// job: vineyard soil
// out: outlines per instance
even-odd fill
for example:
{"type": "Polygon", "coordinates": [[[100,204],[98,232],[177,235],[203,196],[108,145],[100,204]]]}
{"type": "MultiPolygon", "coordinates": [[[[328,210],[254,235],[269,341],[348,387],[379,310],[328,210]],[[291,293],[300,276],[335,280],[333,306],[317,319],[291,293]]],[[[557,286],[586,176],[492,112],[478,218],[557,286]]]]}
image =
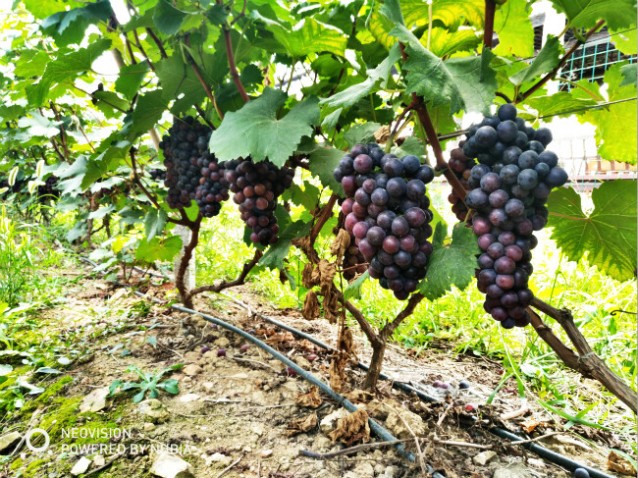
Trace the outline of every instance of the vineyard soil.
{"type": "MultiPolygon", "coordinates": [[[[300,396],[309,392],[309,384],[289,373],[281,363],[239,337],[195,317],[175,312],[163,305],[150,305],[126,288],[115,288],[109,283],[86,276],[68,294],[65,302],[46,312],[41,324],[51,336],[75,337],[76,345],[85,352],[62,375],[46,380],[47,393],[28,401],[22,412],[6,417],[3,429],[25,433],[30,427],[49,429],[51,445],[45,454],[34,454],[24,447],[0,471],[0,476],[66,476],[82,457],[78,446],[94,444],[90,438],[76,439],[68,436],[70,429],[82,436],[82,430],[103,429],[120,431],[94,441],[123,452],[102,455],[109,466],[95,476],[114,477],[147,476],[163,449],[177,450],[198,477],[235,477],[423,477],[418,464],[411,464],[387,447],[366,449],[356,454],[318,460],[298,455],[301,449],[324,453],[347,447],[331,440],[321,426],[311,426],[315,414],[319,423],[340,407],[324,396],[312,399],[314,408],[299,405],[300,396]],[[179,394],[172,396],[162,392],[157,399],[134,404],[130,395],[119,393],[93,412],[79,413],[79,408],[88,403],[87,396],[119,379],[136,380],[126,369],[132,364],[149,373],[177,364],[184,366],[169,377],[179,381],[179,394]]],[[[568,473],[517,446],[507,445],[487,431],[496,424],[521,434],[521,427],[535,428],[530,437],[550,436],[538,442],[579,462],[605,470],[609,448],[621,446],[619,436],[574,426],[565,432],[557,418],[518,398],[514,384],[505,384],[491,407],[481,406],[500,381],[502,366],[486,358],[453,354],[449,349],[432,347],[417,359],[399,346],[389,345],[384,372],[398,380],[409,382],[442,399],[442,404],[427,404],[391,389],[388,382],[382,382],[376,395],[356,389],[364,377],[353,365],[342,392],[416,451],[411,433],[402,424],[405,420],[419,437],[424,460],[449,477],[491,477],[499,469],[508,476],[569,477],[568,473]],[[462,379],[468,381],[471,387],[462,390],[457,386],[462,379]],[[448,390],[432,386],[440,381],[450,385],[448,390]]],[[[194,305],[259,336],[327,383],[331,354],[274,327],[221,295],[200,296],[194,305]]],[[[230,291],[253,308],[332,344],[337,330],[324,320],[306,321],[297,310],[274,310],[246,286],[230,291]]],[[[366,340],[354,331],[356,356],[364,361],[370,354],[366,340]]],[[[149,295],[164,296],[166,286],[152,288],[149,295]]],[[[87,473],[99,466],[100,459],[89,453],[92,462],[87,473]]]]}

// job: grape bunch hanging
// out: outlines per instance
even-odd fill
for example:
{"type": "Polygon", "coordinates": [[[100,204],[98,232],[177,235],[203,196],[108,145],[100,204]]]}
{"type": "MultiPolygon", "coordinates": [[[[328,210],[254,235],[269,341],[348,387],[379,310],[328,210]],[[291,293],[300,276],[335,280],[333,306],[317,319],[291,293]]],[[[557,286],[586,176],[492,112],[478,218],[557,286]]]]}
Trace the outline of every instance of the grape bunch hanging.
{"type": "Polygon", "coordinates": [[[277,203],[277,199],[292,183],[295,171],[287,167],[279,168],[267,160],[255,163],[248,159],[240,159],[223,163],[225,171],[224,176],[230,187],[230,191],[234,193],[233,200],[239,207],[241,217],[245,224],[252,229],[250,236],[251,241],[256,244],[268,245],[275,243],[278,239],[279,227],[274,213],[277,203]]]}
{"type": "Polygon", "coordinates": [[[478,236],[478,245],[482,252],[478,258],[479,271],[477,277],[479,290],[486,294],[484,309],[505,328],[529,325],[530,317],[526,309],[534,297],[528,286],[528,279],[533,271],[531,250],[538,244],[533,232],[543,229],[547,222],[548,211],[545,205],[552,188],[563,186],[568,179],[566,171],[557,166],[558,159],[556,154],[545,149],[552,139],[551,131],[546,128],[535,129],[527,125],[517,114],[515,106],[506,103],[499,108],[496,116],[485,117],[480,124],[470,127],[462,151],[467,158],[476,158],[478,162],[471,170],[467,182],[470,188],[464,203],[476,212],[472,219],[473,232],[478,236]]]}
{"type": "Polygon", "coordinates": [[[410,293],[416,290],[419,281],[425,276],[429,256],[432,252],[432,246],[428,239],[432,233],[431,222],[432,214],[429,210],[430,202],[426,195],[426,184],[432,181],[435,173],[428,165],[421,165],[419,158],[411,155],[400,158],[384,152],[377,144],[355,145],[347,156],[342,158],[334,173],[335,179],[341,183],[347,197],[341,205],[342,212],[346,215],[344,225],[347,231],[353,235],[359,250],[368,263],[368,271],[371,277],[378,279],[382,287],[393,291],[395,297],[401,300],[407,299],[410,293]]]}
{"type": "Polygon", "coordinates": [[[228,199],[228,185],[224,178],[223,167],[208,150],[208,143],[212,130],[207,126],[199,123],[191,116],[181,119],[175,118],[172,126],[162,140],[160,146],[164,153],[166,172],[165,184],[168,188],[167,202],[170,207],[175,208],[189,207],[192,200],[196,200],[203,216],[212,217],[218,214],[221,208],[221,202],[228,199]]]}

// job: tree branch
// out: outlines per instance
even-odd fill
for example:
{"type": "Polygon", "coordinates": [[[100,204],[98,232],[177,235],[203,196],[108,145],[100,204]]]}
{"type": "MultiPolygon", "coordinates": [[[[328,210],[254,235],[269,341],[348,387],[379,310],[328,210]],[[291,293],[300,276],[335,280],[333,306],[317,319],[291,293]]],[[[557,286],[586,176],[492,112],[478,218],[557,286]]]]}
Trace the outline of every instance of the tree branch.
{"type": "Polygon", "coordinates": [[[207,84],[199,67],[190,53],[186,51],[188,61],[192,69],[205,92],[208,98],[211,102],[220,118],[223,119],[224,116],[217,103],[214,95],[211,89],[208,84],[207,84]]]}
{"type": "Polygon", "coordinates": [[[196,221],[191,221],[191,224],[188,226],[191,231],[191,239],[184,249],[176,276],[176,287],[178,290],[184,306],[191,309],[193,305],[192,296],[186,288],[184,281],[187,269],[196,247],[198,243],[200,226],[201,226],[201,214],[196,221]]]}
{"type": "Polygon", "coordinates": [[[557,321],[564,330],[577,351],[577,354],[563,344],[543,322],[537,314],[532,311],[532,324],[543,340],[555,351],[568,367],[580,373],[587,378],[592,378],[598,381],[613,394],[630,408],[634,413],[638,413],[638,394],[612,372],[606,364],[592,349],[574,322],[571,312],[567,309],[557,309],[536,297],[532,300],[531,305],[557,321]]]}
{"type": "Polygon", "coordinates": [[[380,334],[383,338],[385,340],[390,337],[396,329],[402,322],[404,320],[412,314],[417,306],[425,298],[420,292],[416,292],[410,296],[409,300],[405,307],[401,310],[393,320],[387,323],[380,332],[380,334]]]}
{"type": "Polygon", "coordinates": [[[165,59],[166,58],[168,57],[165,49],[160,39],[159,38],[150,27],[146,27],[146,31],[155,43],[158,48],[160,52],[161,58],[165,59]]]}
{"type": "Polygon", "coordinates": [[[218,284],[199,287],[192,290],[189,294],[191,298],[196,295],[205,292],[220,292],[225,289],[244,284],[247,277],[253,268],[257,265],[263,254],[262,250],[257,249],[253,257],[249,262],[245,263],[238,277],[230,281],[223,281],[218,284]]]}
{"type": "MultiPolygon", "coordinates": [[[[250,99],[245,89],[238,72],[235,62],[234,53],[232,47],[232,41],[229,27],[225,24],[223,28],[223,33],[227,57],[229,67],[231,76],[244,102],[248,102],[250,99]]],[[[221,0],[216,0],[216,2],[219,6],[223,4],[221,0]]]]}
{"type": "Polygon", "coordinates": [[[142,182],[138,174],[137,169],[136,156],[136,152],[135,148],[131,147],[129,151],[129,155],[131,159],[131,167],[132,169],[134,182],[135,182],[145,195],[158,210],[161,210],[161,207],[158,202],[156,197],[148,190],[142,182]]]}
{"type": "Polygon", "coordinates": [[[492,48],[493,43],[494,25],[494,21],[496,6],[495,0],[485,0],[485,18],[484,35],[483,42],[484,46],[488,48],[492,48]]]}
{"type": "Polygon", "coordinates": [[[589,30],[588,30],[583,39],[578,39],[571,48],[567,50],[556,66],[536,83],[526,91],[518,95],[515,102],[522,102],[534,93],[549,81],[555,77],[558,72],[565,64],[579,46],[586,42],[588,38],[601,28],[605,22],[604,20],[600,20],[589,30]]]}
{"type": "Polygon", "coordinates": [[[141,43],[137,32],[134,28],[133,30],[133,34],[135,39],[135,43],[137,47],[143,55],[147,61],[149,65],[149,66],[153,72],[157,72],[154,65],[141,43]]]}

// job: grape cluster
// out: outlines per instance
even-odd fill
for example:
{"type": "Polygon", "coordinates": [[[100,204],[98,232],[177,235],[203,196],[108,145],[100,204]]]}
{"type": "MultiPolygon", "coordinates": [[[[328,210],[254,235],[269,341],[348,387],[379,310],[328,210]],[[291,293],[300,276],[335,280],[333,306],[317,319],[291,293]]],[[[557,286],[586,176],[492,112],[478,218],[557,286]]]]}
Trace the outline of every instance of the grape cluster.
{"type": "Polygon", "coordinates": [[[227,161],[223,165],[225,170],[224,177],[228,183],[235,203],[239,205],[242,220],[252,229],[250,237],[251,241],[256,244],[268,245],[277,242],[279,227],[274,213],[279,195],[292,184],[294,171],[287,167],[279,168],[267,160],[255,163],[248,159],[227,161]]]}
{"type": "MultiPolygon", "coordinates": [[[[465,189],[469,189],[468,181],[470,177],[470,170],[476,165],[476,161],[472,158],[466,157],[462,148],[465,142],[461,141],[458,148],[453,149],[450,153],[450,159],[448,163],[449,168],[456,176],[465,189]]],[[[452,204],[452,210],[459,221],[467,221],[469,210],[465,204],[463,198],[459,197],[456,191],[452,190],[447,200],[452,204]]]]}
{"type": "Polygon", "coordinates": [[[212,217],[218,215],[221,209],[221,203],[229,198],[229,184],[226,180],[224,167],[225,163],[218,163],[215,157],[206,150],[198,159],[198,165],[201,169],[199,183],[195,191],[195,199],[204,217],[212,217]]]}
{"type": "Polygon", "coordinates": [[[341,205],[342,212],[346,215],[344,223],[346,230],[352,234],[360,252],[369,264],[368,269],[370,276],[379,280],[382,287],[393,291],[395,297],[401,300],[406,299],[417,287],[418,281],[425,276],[429,256],[432,252],[432,246],[428,239],[433,231],[429,224],[433,217],[428,208],[430,203],[426,195],[426,186],[434,177],[434,172],[428,165],[421,165],[418,157],[410,155],[400,159],[394,155],[385,153],[377,144],[355,145],[347,156],[342,158],[334,173],[335,179],[341,183],[347,197],[341,205]]]}
{"type": "Polygon", "coordinates": [[[149,175],[153,181],[165,181],[166,177],[166,170],[161,168],[154,168],[149,171],[149,175]]]}
{"type": "Polygon", "coordinates": [[[471,189],[465,199],[466,206],[476,211],[472,219],[472,228],[478,239],[478,245],[482,252],[478,258],[479,269],[477,276],[479,290],[487,295],[484,307],[504,328],[529,325],[530,317],[526,309],[533,297],[528,285],[528,279],[533,270],[531,250],[538,244],[533,232],[543,229],[547,222],[548,212],[545,204],[552,188],[563,186],[567,180],[567,173],[557,165],[557,155],[544,149],[552,139],[551,132],[545,128],[535,129],[526,125],[525,121],[517,116],[516,108],[510,104],[504,104],[498,110],[497,115],[484,118],[482,122],[469,128],[466,141],[462,147],[464,155],[469,158],[477,158],[478,164],[471,169],[468,182],[471,189]]]}
{"type": "Polygon", "coordinates": [[[37,194],[41,202],[47,199],[58,199],[60,192],[58,188],[58,177],[51,175],[45,180],[44,184],[38,186],[38,190],[37,194]]]}

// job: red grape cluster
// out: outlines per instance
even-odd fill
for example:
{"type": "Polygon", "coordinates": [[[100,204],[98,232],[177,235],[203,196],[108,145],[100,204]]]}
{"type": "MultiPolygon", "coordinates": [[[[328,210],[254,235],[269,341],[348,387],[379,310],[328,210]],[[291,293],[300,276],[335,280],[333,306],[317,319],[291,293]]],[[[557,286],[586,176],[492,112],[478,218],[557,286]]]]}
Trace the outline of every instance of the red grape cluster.
{"type": "Polygon", "coordinates": [[[401,300],[407,299],[410,293],[416,290],[419,281],[425,276],[429,256],[432,252],[432,246],[428,239],[433,232],[429,224],[433,214],[428,210],[430,202],[426,195],[426,185],[435,177],[432,168],[421,164],[419,158],[411,155],[400,158],[384,152],[377,144],[355,145],[347,156],[343,157],[334,172],[335,179],[341,183],[347,197],[340,207],[346,216],[344,223],[346,230],[352,234],[360,252],[369,263],[368,270],[371,277],[378,279],[382,287],[393,291],[395,297],[401,300]]]}
{"type": "MultiPolygon", "coordinates": [[[[476,161],[472,158],[467,158],[463,152],[462,146],[464,145],[464,141],[461,141],[458,148],[453,149],[450,153],[450,159],[448,163],[449,168],[457,177],[466,190],[470,188],[468,182],[471,169],[476,165],[476,161]]],[[[467,221],[469,210],[465,204],[463,198],[459,197],[456,191],[452,190],[448,197],[448,201],[452,204],[452,210],[459,221],[467,221]]]]}
{"type": "MultiPolygon", "coordinates": [[[[343,276],[348,281],[352,281],[359,275],[363,273],[368,269],[368,265],[355,242],[354,236],[350,233],[350,245],[345,249],[342,262],[343,266],[343,276]]],[[[344,228],[345,214],[342,212],[339,213],[338,223],[334,230],[335,235],[339,230],[344,228]]]]}
{"type": "Polygon", "coordinates": [[[201,176],[195,192],[195,199],[204,217],[212,217],[218,215],[221,209],[221,203],[229,198],[229,185],[225,178],[224,163],[218,163],[215,157],[206,150],[198,159],[198,164],[201,176]]]}
{"type": "Polygon", "coordinates": [[[535,129],[526,125],[525,121],[517,116],[516,107],[510,104],[500,106],[496,116],[484,118],[481,123],[470,128],[462,150],[467,158],[478,158],[478,164],[472,168],[467,182],[471,189],[465,199],[465,204],[476,212],[472,219],[472,228],[478,239],[478,245],[482,252],[478,258],[479,270],[477,277],[479,290],[486,294],[485,310],[505,328],[529,325],[530,317],[526,309],[533,297],[528,285],[528,279],[533,270],[531,250],[538,244],[533,232],[543,229],[547,222],[548,212],[545,204],[552,188],[563,186],[567,180],[567,173],[557,165],[558,157],[552,152],[544,149],[553,137],[547,128],[535,129]]]}
{"type": "Polygon", "coordinates": [[[287,167],[279,168],[267,160],[255,163],[248,159],[240,159],[223,163],[225,179],[228,183],[235,203],[239,205],[242,220],[252,229],[250,237],[252,242],[256,244],[268,245],[277,242],[279,227],[274,213],[277,203],[277,199],[292,183],[294,171],[287,167]]]}

